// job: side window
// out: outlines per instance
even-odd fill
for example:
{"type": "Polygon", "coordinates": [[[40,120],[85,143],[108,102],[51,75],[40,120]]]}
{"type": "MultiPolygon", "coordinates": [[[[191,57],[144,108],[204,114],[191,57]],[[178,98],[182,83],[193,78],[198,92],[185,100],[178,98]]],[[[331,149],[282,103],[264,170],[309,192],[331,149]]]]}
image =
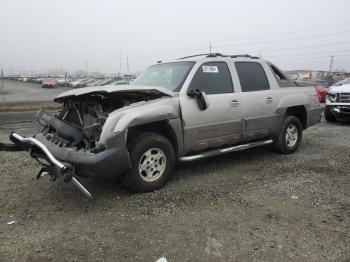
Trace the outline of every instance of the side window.
{"type": "Polygon", "coordinates": [[[242,92],[249,92],[254,91],[269,90],[270,88],[268,80],[265,72],[263,68],[259,63],[253,62],[236,62],[235,65],[239,78],[242,90],[242,92]]]}
{"type": "Polygon", "coordinates": [[[224,62],[212,62],[208,63],[205,63],[200,66],[194,76],[190,85],[189,90],[194,90],[198,89],[204,92],[209,95],[210,94],[233,93],[233,86],[230,72],[226,63],[224,62]]]}

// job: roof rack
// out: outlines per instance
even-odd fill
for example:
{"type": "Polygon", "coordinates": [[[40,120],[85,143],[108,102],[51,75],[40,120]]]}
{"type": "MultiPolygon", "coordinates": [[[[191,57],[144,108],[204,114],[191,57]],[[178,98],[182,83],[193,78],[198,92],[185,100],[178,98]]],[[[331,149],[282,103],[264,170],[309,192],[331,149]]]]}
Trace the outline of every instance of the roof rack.
{"type": "Polygon", "coordinates": [[[202,56],[206,56],[210,54],[207,53],[205,54],[200,54],[188,56],[179,58],[177,59],[180,60],[194,57],[202,56]]]}
{"type": "Polygon", "coordinates": [[[247,55],[249,54],[232,55],[224,55],[220,53],[208,53],[204,54],[200,54],[188,56],[180,58],[177,59],[180,60],[195,57],[201,56],[205,56],[209,58],[212,57],[228,57],[232,58],[245,57],[253,59],[259,59],[259,57],[255,56],[247,55]]]}
{"type": "Polygon", "coordinates": [[[258,59],[260,58],[256,56],[252,56],[247,54],[241,54],[239,55],[233,55],[229,56],[232,58],[245,57],[254,59],[258,59]]]}

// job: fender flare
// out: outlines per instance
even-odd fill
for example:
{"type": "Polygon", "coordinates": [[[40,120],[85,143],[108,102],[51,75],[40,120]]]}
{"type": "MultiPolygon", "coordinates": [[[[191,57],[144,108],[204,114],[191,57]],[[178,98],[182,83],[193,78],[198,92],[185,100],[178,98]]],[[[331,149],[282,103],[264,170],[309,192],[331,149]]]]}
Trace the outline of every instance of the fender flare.
{"type": "Polygon", "coordinates": [[[178,118],[178,113],[174,112],[174,108],[169,105],[163,105],[159,106],[156,106],[145,108],[142,110],[129,113],[126,112],[125,114],[121,115],[114,128],[113,132],[120,132],[129,128],[130,127],[166,120],[174,119],[178,118]]]}

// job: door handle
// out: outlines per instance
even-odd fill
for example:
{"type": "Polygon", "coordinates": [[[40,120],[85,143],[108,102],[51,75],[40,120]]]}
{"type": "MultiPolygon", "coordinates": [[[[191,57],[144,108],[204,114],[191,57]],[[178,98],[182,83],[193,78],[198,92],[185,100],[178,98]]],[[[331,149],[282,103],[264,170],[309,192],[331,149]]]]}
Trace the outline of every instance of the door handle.
{"type": "Polygon", "coordinates": [[[231,107],[236,107],[240,104],[239,103],[237,100],[231,100],[231,107]]]}
{"type": "Polygon", "coordinates": [[[267,99],[266,97],[266,102],[267,104],[271,104],[273,101],[272,97],[268,97],[267,99]]]}

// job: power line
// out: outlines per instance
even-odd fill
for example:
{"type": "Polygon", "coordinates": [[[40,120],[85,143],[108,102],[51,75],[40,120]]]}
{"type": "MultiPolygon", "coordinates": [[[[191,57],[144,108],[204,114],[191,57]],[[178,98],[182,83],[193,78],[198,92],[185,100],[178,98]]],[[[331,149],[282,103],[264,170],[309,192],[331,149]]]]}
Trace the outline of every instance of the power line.
{"type": "MultiPolygon", "coordinates": [[[[345,23],[321,27],[311,28],[301,30],[291,31],[275,34],[255,36],[238,37],[224,40],[217,40],[211,41],[211,45],[213,43],[229,41],[238,41],[246,39],[256,39],[270,37],[275,37],[298,33],[321,30],[329,28],[339,27],[343,26],[350,25],[350,21],[349,23],[345,23]]],[[[194,51],[196,50],[187,51],[183,50],[181,51],[178,49],[174,49],[168,50],[170,49],[166,50],[163,50],[159,52],[158,51],[152,52],[148,52],[145,56],[144,53],[141,55],[136,55],[137,57],[161,55],[168,55],[170,51],[171,53],[172,54],[176,54],[190,52],[194,51]]],[[[350,31],[350,30],[343,30],[345,31],[337,32],[329,32],[323,34],[327,35],[335,35],[339,33],[345,33],[350,31]]],[[[191,46],[197,46],[199,45],[204,46],[207,42],[199,42],[191,44],[191,46]]],[[[272,40],[268,41],[263,42],[265,43],[270,42],[277,41],[275,40],[272,40]]],[[[317,35],[313,37],[318,37],[317,35]]],[[[186,48],[189,47],[188,45],[186,48]]],[[[205,48],[200,48],[203,49],[205,48]]]]}
{"type": "MultiPolygon", "coordinates": [[[[292,58],[285,60],[287,59],[277,59],[279,58],[273,59],[266,59],[272,62],[282,63],[291,62],[304,62],[302,63],[309,62],[328,62],[330,56],[324,56],[326,57],[322,57],[316,58],[318,57],[312,58],[304,58],[306,59],[300,58],[295,58],[297,59],[292,58]]],[[[337,58],[337,61],[348,61],[350,65],[350,63],[349,58],[344,57],[341,57],[337,58]]],[[[348,56],[350,56],[349,54],[348,56]]]]}
{"type": "MultiPolygon", "coordinates": [[[[277,51],[277,52],[282,51],[291,50],[306,49],[318,47],[330,46],[339,45],[350,44],[350,41],[341,41],[343,42],[338,42],[326,43],[310,45],[293,47],[282,48],[262,49],[258,50],[256,49],[249,52],[247,53],[252,53],[253,51],[262,53],[266,52],[277,51]]],[[[138,61],[142,60],[140,61],[151,60],[147,58],[138,57],[134,58],[134,60],[138,61]]],[[[340,51],[335,51],[331,50],[329,51],[323,51],[323,53],[331,53],[338,52],[340,51]]],[[[294,56],[290,54],[285,55],[281,54],[283,55],[275,55],[276,57],[285,56],[294,56]]],[[[346,52],[350,51],[350,49],[345,49],[347,50],[341,50],[340,52],[346,52]]],[[[317,54],[315,55],[322,53],[322,51],[315,53],[312,54],[317,54]]],[[[237,53],[237,51],[235,52],[229,52],[232,53],[237,53]]],[[[299,54],[302,55],[304,54],[299,54]]]]}
{"type": "Polygon", "coordinates": [[[286,38],[282,39],[272,40],[259,42],[249,43],[238,43],[227,45],[221,45],[215,46],[218,48],[235,46],[244,45],[255,45],[272,43],[286,41],[295,41],[304,40],[307,38],[315,38],[328,36],[333,35],[343,34],[350,33],[350,30],[344,30],[344,31],[329,33],[328,32],[326,36],[323,32],[323,34],[314,35],[310,35],[299,37],[286,38]]]}
{"type": "MultiPolygon", "coordinates": [[[[318,47],[338,45],[349,44],[350,42],[350,41],[345,41],[341,42],[337,42],[327,43],[317,44],[305,46],[290,47],[284,48],[262,49],[262,48],[258,50],[259,49],[252,50],[247,53],[252,53],[253,51],[262,53],[266,52],[277,51],[291,50],[298,49],[304,49],[318,47]]],[[[145,55],[143,56],[138,56],[133,58],[134,61],[143,60],[149,60],[148,57],[155,57],[152,55],[145,55]]],[[[180,52],[173,53],[170,55],[164,55],[164,57],[175,57],[176,54],[180,55],[181,54],[186,54],[186,51],[182,51],[180,52]]],[[[205,48],[201,49],[192,50],[189,52],[200,52],[204,50],[205,52],[205,48]]],[[[289,54],[285,55],[282,54],[282,56],[293,56],[289,54]]],[[[344,51],[349,51],[350,49],[346,50],[344,51]]],[[[333,50],[329,52],[334,52],[333,50]]],[[[237,50],[236,52],[233,53],[237,53],[237,50]]]]}
{"type": "Polygon", "coordinates": [[[288,57],[292,56],[292,57],[296,56],[313,55],[318,55],[334,53],[345,53],[350,52],[350,49],[347,49],[343,50],[330,51],[318,52],[306,53],[290,54],[274,55],[269,55],[269,57],[288,57]]]}
{"type": "Polygon", "coordinates": [[[235,38],[231,39],[221,40],[212,41],[215,42],[232,41],[236,41],[240,39],[251,39],[262,38],[271,37],[275,37],[288,34],[292,34],[305,32],[322,30],[324,29],[338,27],[343,26],[350,25],[350,22],[347,23],[337,24],[327,26],[311,28],[303,29],[304,30],[289,31],[281,33],[276,34],[272,34],[266,35],[266,34],[258,36],[251,36],[235,38]]]}
{"type": "Polygon", "coordinates": [[[263,52],[276,51],[294,50],[296,49],[305,49],[319,47],[328,46],[339,45],[350,44],[350,41],[345,41],[341,42],[336,42],[320,44],[311,45],[301,46],[294,47],[280,48],[266,49],[254,50],[257,51],[263,52]]]}

